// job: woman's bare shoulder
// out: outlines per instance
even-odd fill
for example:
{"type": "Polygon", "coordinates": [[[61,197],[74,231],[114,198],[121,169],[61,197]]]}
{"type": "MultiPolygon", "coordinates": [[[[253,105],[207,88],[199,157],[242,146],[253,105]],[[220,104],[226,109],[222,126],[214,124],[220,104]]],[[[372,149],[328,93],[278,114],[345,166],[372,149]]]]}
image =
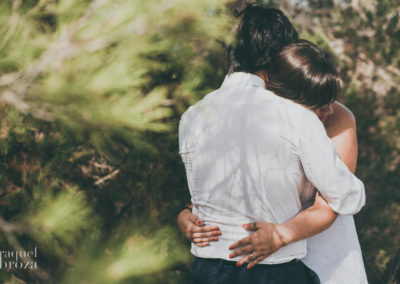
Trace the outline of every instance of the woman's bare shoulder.
{"type": "Polygon", "coordinates": [[[327,119],[325,123],[325,127],[327,131],[328,137],[332,137],[337,135],[348,129],[356,129],[356,121],[354,116],[352,112],[345,106],[342,103],[336,102],[332,106],[334,111],[327,119]]]}

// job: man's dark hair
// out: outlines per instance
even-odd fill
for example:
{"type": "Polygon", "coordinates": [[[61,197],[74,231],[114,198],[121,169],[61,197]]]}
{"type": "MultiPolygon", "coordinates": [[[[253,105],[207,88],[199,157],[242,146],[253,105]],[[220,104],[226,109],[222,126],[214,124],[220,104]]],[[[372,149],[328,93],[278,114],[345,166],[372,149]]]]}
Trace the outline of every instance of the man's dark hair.
{"type": "Polygon", "coordinates": [[[268,79],[266,83],[266,89],[267,89],[282,97],[289,99],[312,108],[319,108],[327,105],[335,101],[340,91],[340,86],[337,69],[336,70],[330,54],[318,48],[317,46],[306,40],[298,40],[286,46],[277,56],[271,60],[266,69],[268,79]]]}
{"type": "Polygon", "coordinates": [[[236,33],[234,46],[228,49],[228,62],[229,68],[228,73],[237,72],[243,72],[254,73],[260,70],[263,70],[273,56],[282,50],[283,47],[298,38],[297,32],[283,12],[277,9],[271,8],[266,8],[258,5],[250,4],[238,14],[238,24],[236,33]]]}

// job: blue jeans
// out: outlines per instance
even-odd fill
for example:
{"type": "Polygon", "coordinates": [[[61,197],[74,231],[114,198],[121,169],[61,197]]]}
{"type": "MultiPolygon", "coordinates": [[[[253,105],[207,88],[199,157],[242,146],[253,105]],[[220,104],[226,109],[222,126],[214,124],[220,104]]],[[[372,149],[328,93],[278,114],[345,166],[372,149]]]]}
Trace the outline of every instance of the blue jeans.
{"type": "Polygon", "coordinates": [[[314,272],[298,260],[293,260],[287,263],[272,265],[268,265],[260,264],[247,271],[246,264],[240,267],[236,267],[234,262],[218,259],[209,259],[196,257],[193,263],[191,283],[194,284],[275,284],[319,284],[320,282],[318,277],[315,272],[314,272]]]}

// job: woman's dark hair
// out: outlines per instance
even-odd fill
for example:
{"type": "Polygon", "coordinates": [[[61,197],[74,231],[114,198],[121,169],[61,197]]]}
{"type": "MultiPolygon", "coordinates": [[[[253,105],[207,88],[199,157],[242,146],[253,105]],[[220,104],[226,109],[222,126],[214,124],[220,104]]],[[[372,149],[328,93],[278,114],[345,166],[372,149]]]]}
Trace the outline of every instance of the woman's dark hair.
{"type": "Polygon", "coordinates": [[[227,53],[229,69],[228,73],[237,72],[243,72],[254,73],[260,70],[263,70],[273,56],[282,50],[283,47],[298,38],[297,32],[283,12],[277,9],[271,8],[266,8],[258,5],[250,4],[238,14],[238,24],[235,37],[235,42],[233,47],[228,48],[227,53]]]}
{"type": "Polygon", "coordinates": [[[338,75],[333,63],[332,58],[328,53],[322,50],[307,40],[298,40],[286,46],[276,57],[271,60],[266,69],[268,79],[266,83],[266,88],[271,91],[280,96],[294,101],[312,108],[319,108],[329,104],[335,101],[340,91],[340,85],[338,75]]]}

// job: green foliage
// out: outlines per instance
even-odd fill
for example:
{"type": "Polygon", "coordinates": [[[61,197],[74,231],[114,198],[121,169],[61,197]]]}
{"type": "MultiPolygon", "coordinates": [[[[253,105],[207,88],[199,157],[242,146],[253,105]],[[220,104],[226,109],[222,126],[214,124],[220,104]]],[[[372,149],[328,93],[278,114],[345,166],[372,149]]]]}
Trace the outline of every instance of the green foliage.
{"type": "MultiPolygon", "coordinates": [[[[77,260],[68,271],[63,281],[65,283],[119,283],[122,281],[131,281],[137,283],[143,276],[152,275],[174,265],[188,261],[190,257],[189,252],[179,239],[176,238],[176,233],[172,228],[166,227],[160,230],[150,237],[146,237],[125,226],[124,243],[118,243],[114,241],[106,245],[106,249],[101,253],[96,252],[97,248],[88,242],[87,247],[79,256],[77,260]],[[98,261],[92,261],[97,257],[98,261]]],[[[144,229],[140,228],[141,232],[144,229]]],[[[116,232],[120,231],[117,228],[116,232]]]]}
{"type": "Polygon", "coordinates": [[[34,195],[34,202],[32,202],[36,210],[31,210],[34,212],[29,212],[25,221],[29,224],[37,231],[32,233],[40,240],[47,241],[52,238],[59,239],[68,245],[72,245],[77,232],[90,226],[90,207],[85,204],[85,198],[82,191],[80,192],[73,188],[67,188],[55,196],[43,195],[43,188],[34,188],[34,192],[38,192],[39,197],[34,195]],[[36,202],[40,202],[40,204],[35,204],[36,202]]]}
{"type": "Polygon", "coordinates": [[[0,193],[2,197],[1,215],[6,221],[16,242],[10,242],[6,237],[0,240],[3,249],[9,250],[38,248],[40,256],[37,260],[39,268],[35,271],[22,271],[14,269],[2,275],[11,282],[16,277],[25,283],[156,283],[165,274],[178,281],[187,281],[187,272],[182,272],[182,265],[188,262],[189,253],[182,238],[177,236],[175,222],[178,210],[189,200],[184,172],[177,150],[177,123],[183,111],[210,89],[218,85],[225,74],[224,50],[221,42],[229,41],[229,30],[232,24],[226,12],[223,2],[178,0],[172,1],[39,1],[2,2],[0,10],[0,93],[2,114],[0,118],[0,193]]]}

